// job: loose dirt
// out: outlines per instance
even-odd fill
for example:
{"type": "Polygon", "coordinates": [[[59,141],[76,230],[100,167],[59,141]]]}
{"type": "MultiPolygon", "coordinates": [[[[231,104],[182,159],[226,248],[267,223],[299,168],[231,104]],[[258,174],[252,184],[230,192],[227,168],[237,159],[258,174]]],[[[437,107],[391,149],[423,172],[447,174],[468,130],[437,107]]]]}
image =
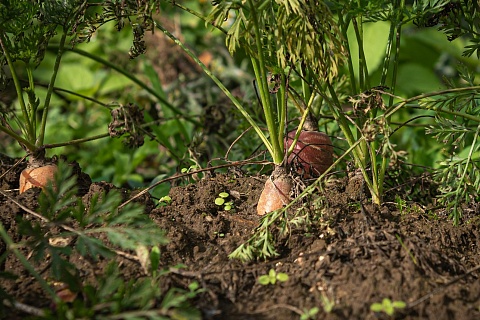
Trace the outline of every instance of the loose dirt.
{"type": "MultiPolygon", "coordinates": [[[[260,221],[255,208],[265,177],[242,177],[231,174],[213,174],[195,183],[171,188],[172,203],[157,208],[148,196],[140,199],[146,206],[145,213],[165,231],[170,242],[161,249],[161,268],[169,268],[171,272],[163,276],[163,290],[173,287],[186,288],[190,282],[197,281],[204,290],[192,303],[201,312],[204,319],[298,319],[314,307],[319,311],[312,319],[480,319],[480,250],[479,213],[477,207],[466,208],[461,225],[452,227],[452,222],[442,210],[428,210],[423,205],[406,202],[401,208],[399,203],[386,201],[382,206],[372,206],[363,194],[358,180],[345,178],[330,181],[322,191],[317,189],[308,207],[311,211],[311,225],[292,228],[290,234],[277,243],[278,256],[269,260],[246,263],[228,258],[230,253],[251,236],[260,221]],[[406,302],[406,308],[396,310],[394,317],[371,311],[370,306],[385,299],[406,302]],[[288,281],[265,285],[258,283],[259,277],[268,273],[270,269],[288,275],[288,281]],[[234,209],[226,212],[214,202],[220,192],[229,192],[234,209]],[[186,268],[170,268],[180,264],[186,268]]],[[[0,220],[10,236],[17,242],[28,240],[17,233],[18,218],[29,214],[18,203],[35,211],[39,190],[30,190],[21,195],[11,189],[19,188],[17,179],[21,166],[0,179],[0,187],[8,197],[0,195],[0,220]]],[[[10,254],[2,261],[1,270],[15,273],[20,278],[13,280],[0,278],[0,286],[19,302],[39,308],[48,308],[52,303],[14,255],[10,254]]],[[[72,254],[71,260],[80,271],[82,281],[93,280],[91,275],[101,273],[107,261],[85,261],[72,254]]],[[[116,189],[109,183],[91,183],[84,174],[80,182],[82,199],[87,203],[95,193],[116,189]]],[[[122,275],[128,279],[143,277],[142,268],[138,263],[120,255],[117,260],[122,275]]],[[[28,315],[11,308],[9,319],[22,319],[28,315]]],[[[13,165],[14,160],[3,157],[0,174],[13,165]]],[[[37,270],[43,274],[49,269],[49,262],[47,257],[37,270]]],[[[0,254],[5,253],[6,245],[0,242],[0,254]]],[[[132,190],[122,190],[127,200],[132,190]]]]}

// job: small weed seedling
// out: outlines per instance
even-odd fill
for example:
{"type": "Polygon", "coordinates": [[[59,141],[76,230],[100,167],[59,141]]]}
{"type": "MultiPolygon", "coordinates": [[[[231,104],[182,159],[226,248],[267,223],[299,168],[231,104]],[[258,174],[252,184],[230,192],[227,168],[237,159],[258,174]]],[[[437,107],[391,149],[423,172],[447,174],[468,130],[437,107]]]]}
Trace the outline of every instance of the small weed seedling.
{"type": "Polygon", "coordinates": [[[403,199],[398,195],[395,196],[395,201],[398,212],[399,210],[403,215],[405,212],[405,210],[407,206],[406,200],[403,199]]]}
{"type": "Polygon", "coordinates": [[[258,282],[262,285],[266,285],[270,284],[274,285],[277,281],[277,280],[281,282],[285,282],[287,281],[289,277],[287,274],[283,273],[276,273],[275,269],[270,269],[268,274],[267,275],[263,275],[258,278],[258,282]]]}
{"type": "Polygon", "coordinates": [[[215,204],[218,206],[223,206],[223,210],[228,211],[232,209],[233,209],[233,201],[227,201],[230,196],[230,194],[225,192],[221,192],[215,200],[215,204]]]}
{"type": "Polygon", "coordinates": [[[406,303],[402,301],[392,301],[388,298],[384,298],[381,303],[374,303],[370,306],[370,310],[376,312],[383,312],[390,316],[393,316],[395,312],[395,309],[402,309],[406,307],[406,303]]]}
{"type": "Polygon", "coordinates": [[[181,169],[181,173],[183,174],[185,173],[189,173],[198,169],[199,167],[196,165],[192,165],[188,167],[189,168],[184,167],[181,169]]]}
{"type": "Polygon", "coordinates": [[[330,299],[327,295],[322,293],[322,295],[320,296],[323,309],[326,313],[330,313],[332,312],[334,307],[335,307],[335,303],[334,299],[330,299]]]}
{"type": "Polygon", "coordinates": [[[395,203],[398,211],[403,215],[411,214],[420,213],[421,211],[417,204],[413,204],[409,205],[406,200],[402,199],[399,195],[395,195],[395,203]]]}
{"type": "Polygon", "coordinates": [[[302,320],[316,319],[316,317],[317,313],[318,315],[319,309],[318,307],[315,307],[308,310],[306,308],[302,314],[301,313],[300,320],[302,320]]]}
{"type": "Polygon", "coordinates": [[[169,205],[172,201],[171,197],[167,195],[168,196],[164,196],[160,198],[158,202],[160,206],[164,206],[169,205]]]}

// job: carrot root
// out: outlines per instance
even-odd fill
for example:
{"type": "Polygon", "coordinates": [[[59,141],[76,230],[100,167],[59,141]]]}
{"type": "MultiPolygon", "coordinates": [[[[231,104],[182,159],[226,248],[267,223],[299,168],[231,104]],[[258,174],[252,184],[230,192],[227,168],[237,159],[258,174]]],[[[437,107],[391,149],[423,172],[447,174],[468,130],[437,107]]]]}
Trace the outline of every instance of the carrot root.
{"type": "Polygon", "coordinates": [[[57,170],[57,165],[46,165],[39,167],[31,168],[27,168],[23,170],[20,176],[19,192],[22,193],[29,189],[34,187],[43,188],[46,186],[49,181],[54,181],[54,177],[57,170]]]}
{"type": "Polygon", "coordinates": [[[257,215],[263,215],[281,208],[286,205],[290,202],[290,192],[292,188],[292,183],[291,179],[287,176],[283,168],[276,168],[272,175],[266,182],[263,190],[260,196],[257,206],[257,215]]]}

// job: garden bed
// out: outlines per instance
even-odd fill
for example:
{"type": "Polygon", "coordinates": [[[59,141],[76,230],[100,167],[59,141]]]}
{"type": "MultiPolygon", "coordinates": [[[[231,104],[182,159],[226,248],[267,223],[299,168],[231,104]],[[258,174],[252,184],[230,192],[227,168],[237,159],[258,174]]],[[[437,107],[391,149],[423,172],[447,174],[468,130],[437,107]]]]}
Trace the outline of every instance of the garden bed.
{"type": "MultiPolygon", "coordinates": [[[[211,174],[196,183],[171,188],[171,203],[157,208],[149,197],[138,198],[145,206],[145,213],[166,233],[169,243],[161,247],[160,268],[170,271],[161,277],[163,292],[172,287],[184,288],[196,281],[202,290],[191,302],[204,319],[300,319],[308,319],[307,314],[311,312],[311,319],[365,319],[388,318],[386,311],[374,313],[370,307],[387,299],[391,302],[405,301],[407,307],[395,309],[394,318],[401,319],[480,319],[480,264],[478,207],[465,208],[461,225],[455,227],[443,210],[428,210],[420,204],[386,202],[381,207],[373,206],[360,193],[358,181],[350,181],[346,178],[329,183],[325,191],[316,190],[314,200],[321,201],[321,205],[316,204],[311,224],[307,227],[293,228],[288,238],[277,240],[278,256],[270,260],[245,263],[227,256],[251,236],[260,219],[256,214],[256,205],[265,177],[245,177],[232,174],[211,174]],[[288,275],[288,280],[265,285],[259,284],[259,278],[271,270],[288,275]],[[220,192],[227,192],[233,202],[233,210],[225,211],[214,202],[220,192]]],[[[12,280],[2,279],[1,287],[19,302],[32,307],[52,309],[52,301],[14,255],[10,254],[2,266],[2,271],[14,272],[19,278],[12,280]]],[[[20,216],[30,215],[19,204],[35,211],[40,190],[30,190],[20,195],[10,190],[18,187],[14,172],[3,177],[0,184],[9,197],[0,196],[1,219],[10,236],[18,243],[29,239],[17,234],[17,222],[20,216]]],[[[79,272],[81,284],[89,283],[95,285],[96,276],[103,273],[109,259],[87,260],[73,253],[69,258],[79,272]]],[[[146,277],[135,253],[115,256],[121,277],[126,280],[146,277]]],[[[101,191],[107,192],[117,188],[107,183],[91,183],[84,177],[79,184],[85,205],[101,191]]],[[[23,319],[28,315],[23,308],[8,308],[9,319],[23,319]]],[[[47,255],[37,267],[37,271],[47,276],[51,260],[47,255]]],[[[3,173],[13,162],[4,158],[2,168],[3,173]]],[[[131,195],[131,190],[121,190],[126,200],[131,195]]],[[[35,252],[24,252],[30,260],[35,252]]],[[[2,243],[2,254],[6,248],[2,243]]],[[[81,293],[75,299],[82,299],[81,293]]]]}

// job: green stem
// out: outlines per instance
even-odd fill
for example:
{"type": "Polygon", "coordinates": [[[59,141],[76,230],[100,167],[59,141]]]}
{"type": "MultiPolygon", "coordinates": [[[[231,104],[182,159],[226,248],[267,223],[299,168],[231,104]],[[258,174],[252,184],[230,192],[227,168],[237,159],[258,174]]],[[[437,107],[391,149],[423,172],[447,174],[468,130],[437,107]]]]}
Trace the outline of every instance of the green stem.
{"type": "MultiPolygon", "coordinates": [[[[371,165],[372,178],[371,181],[371,188],[370,190],[372,198],[372,202],[376,204],[381,204],[382,200],[383,188],[383,181],[382,176],[383,178],[382,170],[379,170],[379,165],[378,166],[377,155],[378,142],[374,141],[369,144],[369,153],[371,165]]],[[[383,168],[383,161],[388,158],[384,158],[382,154],[382,164],[380,168],[383,168]]]]}
{"type": "Polygon", "coordinates": [[[216,25],[208,20],[207,17],[204,16],[198,12],[190,8],[186,7],[179,3],[174,1],[173,4],[175,6],[181,9],[182,10],[187,12],[198,18],[203,21],[210,24],[212,26],[226,35],[228,34],[228,31],[223,28],[222,26],[216,25]]]}
{"type": "Polygon", "coordinates": [[[303,96],[303,100],[305,101],[309,101],[312,94],[310,86],[310,83],[307,82],[306,79],[310,79],[312,78],[311,73],[309,68],[307,68],[302,64],[301,68],[300,69],[301,79],[301,83],[303,96]]]}
{"type": "MultiPolygon", "coordinates": [[[[326,83],[334,104],[332,107],[333,114],[338,123],[339,126],[346,138],[349,145],[354,145],[356,140],[353,135],[352,131],[351,131],[347,120],[341,109],[341,105],[333,87],[328,80],[326,83]]],[[[358,149],[354,149],[354,153],[356,161],[364,162],[365,157],[358,153],[358,149]]]]}
{"type": "Polygon", "coordinates": [[[384,184],[385,174],[387,170],[389,163],[390,158],[383,155],[383,150],[381,154],[382,158],[382,161],[380,170],[378,173],[378,192],[380,196],[379,202],[383,200],[383,196],[384,184]]]}
{"type": "MultiPolygon", "coordinates": [[[[388,58],[385,63],[384,68],[387,69],[390,62],[390,58],[392,45],[393,32],[396,35],[395,40],[395,54],[392,77],[391,84],[391,90],[392,94],[389,99],[389,107],[393,106],[393,97],[395,93],[396,82],[398,71],[399,60],[400,54],[400,47],[402,22],[403,18],[403,11],[405,4],[405,0],[400,0],[400,4],[398,10],[398,15],[395,20],[392,24],[390,29],[389,42],[387,49],[388,58]]],[[[388,167],[389,161],[389,157],[386,157],[382,150],[381,155],[381,165],[379,171],[375,171],[376,177],[374,180],[376,184],[376,188],[378,192],[379,198],[378,202],[381,202],[383,197],[383,185],[384,181],[385,173],[388,167]]],[[[382,80],[381,84],[383,85],[386,80],[386,70],[382,70],[382,80]]],[[[390,126],[390,117],[385,117],[386,126],[390,126]]],[[[374,112],[373,115],[377,115],[374,112]]]]}
{"type": "Polygon", "coordinates": [[[59,69],[61,60],[64,50],[67,35],[67,31],[63,29],[63,32],[58,49],[53,71],[48,87],[43,109],[42,116],[39,133],[37,140],[34,144],[38,147],[42,146],[44,143],[45,134],[47,118],[50,104],[51,97],[53,92],[55,80],[59,69]]]}
{"type": "Polygon", "coordinates": [[[249,123],[254,129],[262,141],[265,145],[268,151],[273,155],[273,150],[272,145],[260,128],[255,122],[248,112],[245,110],[241,104],[212,72],[200,61],[196,55],[192,52],[177,38],[167,30],[160,24],[155,22],[156,27],[159,29],[179,46],[186,54],[190,56],[215,83],[237,108],[249,123]]]}
{"type": "Polygon", "coordinates": [[[435,109],[436,112],[439,112],[448,114],[461,117],[477,122],[477,123],[480,122],[480,117],[479,117],[461,112],[452,111],[447,109],[435,109]]]}
{"type": "Polygon", "coordinates": [[[381,78],[380,85],[383,86],[385,85],[388,72],[391,58],[393,43],[393,38],[394,40],[396,26],[394,22],[391,22],[388,40],[386,50],[384,61],[383,65],[381,78]]]}
{"type": "MultiPolygon", "coordinates": [[[[357,93],[356,81],[355,77],[355,73],[353,65],[353,61],[351,55],[347,55],[347,61],[349,73],[351,90],[351,94],[353,95],[357,93]]],[[[348,40],[347,32],[348,30],[348,24],[349,26],[348,20],[346,21],[343,20],[343,16],[339,13],[339,22],[342,32],[343,38],[345,39],[344,43],[345,49],[346,47],[347,52],[351,52],[348,40]]]]}
{"type": "MultiPolygon", "coordinates": [[[[404,0],[400,0],[400,8],[398,8],[398,16],[396,20],[397,27],[396,34],[396,39],[395,43],[396,49],[395,58],[395,62],[393,67],[393,71],[391,85],[391,90],[392,94],[395,94],[396,82],[396,80],[398,72],[399,58],[400,51],[401,31],[402,26],[401,22],[403,18],[402,16],[405,3],[404,0]]],[[[391,107],[393,104],[393,96],[390,96],[389,103],[388,107],[391,107]]]]}
{"type": "MultiPolygon", "coordinates": [[[[72,140],[66,142],[47,144],[46,143],[43,147],[46,149],[51,149],[79,144],[108,137],[111,135],[108,133],[104,133],[98,135],[72,140]]],[[[151,126],[156,125],[158,126],[160,120],[156,120],[158,121],[154,121],[140,125],[139,127],[143,129],[148,128],[151,126]]]]}
{"type": "Polygon", "coordinates": [[[360,90],[365,91],[371,87],[369,77],[368,68],[364,51],[363,42],[363,34],[362,21],[361,16],[359,24],[354,17],[352,20],[357,41],[359,52],[359,68],[360,90]]]}
{"type": "MultiPolygon", "coordinates": [[[[99,105],[103,107],[108,107],[109,105],[100,101],[99,100],[94,98],[77,92],[62,88],[58,87],[54,87],[54,92],[61,97],[63,96],[58,92],[63,92],[92,102],[99,105]]],[[[63,97],[67,101],[71,100],[69,98],[63,97]]]]}
{"type": "Polygon", "coordinates": [[[287,100],[288,94],[287,81],[287,77],[282,72],[281,77],[281,81],[280,88],[277,94],[277,103],[278,123],[280,127],[284,129],[284,130],[278,130],[278,141],[281,146],[283,146],[284,142],[285,129],[287,126],[286,122],[287,112],[287,100]]]}
{"type": "Polygon", "coordinates": [[[391,59],[393,44],[395,39],[396,52],[394,70],[392,80],[392,86],[394,86],[396,82],[396,77],[397,71],[396,71],[398,64],[399,60],[400,38],[401,29],[403,17],[403,10],[405,5],[405,1],[401,0],[400,7],[395,10],[399,13],[398,14],[395,20],[391,22],[388,40],[384,62],[382,70],[382,74],[380,84],[381,86],[385,85],[391,59]]]}
{"type": "Polygon", "coordinates": [[[306,120],[308,116],[311,111],[310,109],[313,102],[314,98],[312,95],[311,98],[306,108],[304,108],[303,112],[302,117],[298,126],[293,140],[291,144],[286,153],[286,157],[288,158],[293,151],[304,126],[306,120]]]}
{"type": "MultiPolygon", "coordinates": [[[[393,44],[393,40],[395,37],[395,47],[396,47],[391,84],[392,95],[390,95],[389,106],[393,105],[393,96],[394,94],[399,61],[400,43],[402,13],[404,2],[402,0],[400,4],[399,13],[391,23],[388,44],[382,72],[381,85],[385,84],[387,75],[387,71],[389,68],[393,44]]],[[[379,204],[382,202],[383,194],[383,186],[385,173],[387,169],[389,161],[389,157],[384,154],[382,149],[380,153],[377,148],[383,148],[385,145],[379,145],[378,141],[372,141],[369,146],[369,150],[371,162],[372,182],[373,190],[371,190],[373,202],[379,204]]],[[[375,118],[378,109],[373,108],[369,113],[371,119],[375,118]]],[[[390,117],[385,117],[386,127],[390,126],[390,117]]]]}
{"type": "MultiPolygon", "coordinates": [[[[26,133],[27,139],[18,139],[18,135],[12,135],[16,140],[24,144],[30,151],[34,151],[36,149],[32,142],[34,142],[35,138],[35,132],[32,132],[31,120],[24,100],[22,86],[19,79],[15,68],[9,52],[5,44],[7,40],[3,31],[0,35],[0,46],[1,46],[9,68],[16,90],[21,110],[26,123],[25,129],[26,133]],[[28,139],[28,143],[24,142],[28,139]]],[[[9,134],[6,130],[1,130],[9,134]]]]}
{"type": "Polygon", "coordinates": [[[94,136],[83,138],[68,141],[68,142],[59,143],[45,144],[44,147],[46,149],[52,149],[57,148],[74,145],[80,144],[82,143],[100,139],[105,138],[110,136],[110,134],[108,133],[103,133],[105,134],[101,134],[94,136]]]}
{"type": "MultiPolygon", "coordinates": [[[[272,105],[272,101],[270,98],[267,77],[267,70],[265,66],[262,37],[260,33],[260,29],[257,14],[257,10],[254,5],[253,0],[248,0],[251,16],[254,26],[253,28],[254,32],[258,58],[258,64],[254,70],[258,84],[267,126],[269,132],[271,145],[272,145],[272,151],[273,162],[276,164],[282,164],[284,156],[283,151],[283,142],[281,145],[278,140],[278,131],[275,123],[272,105]]],[[[251,57],[252,63],[255,67],[254,57],[251,57]]],[[[282,123],[278,125],[285,125],[282,123]]]]}
{"type": "Polygon", "coordinates": [[[327,80],[327,86],[332,97],[334,104],[332,107],[334,116],[337,121],[340,128],[344,134],[350,147],[356,145],[352,150],[355,163],[357,168],[361,170],[364,180],[368,188],[372,194],[372,199],[375,203],[379,204],[379,200],[376,194],[377,192],[373,184],[372,180],[369,176],[367,170],[367,154],[365,150],[369,148],[363,136],[356,140],[353,135],[351,131],[347,120],[341,109],[340,103],[333,88],[331,84],[327,80]]]}
{"type": "MultiPolygon", "coordinates": [[[[359,70],[360,90],[365,91],[371,88],[369,76],[367,63],[364,50],[363,35],[363,20],[360,15],[358,23],[356,18],[352,18],[352,22],[354,29],[356,38],[359,52],[359,70]]],[[[364,115],[360,115],[359,120],[360,126],[358,126],[356,133],[358,139],[362,134],[361,129],[362,125],[366,122],[366,118],[364,115]]],[[[359,145],[362,150],[362,154],[367,155],[372,150],[368,150],[368,143],[366,142],[359,145]]],[[[370,111],[369,115],[372,116],[372,111],[370,111]]],[[[366,162],[364,160],[364,165],[366,162]]],[[[372,148],[372,146],[369,147],[372,148]]]]}
{"type": "MultiPolygon", "coordinates": [[[[36,123],[37,119],[36,116],[37,106],[35,103],[35,109],[34,107],[30,101],[29,100],[29,104],[27,106],[27,110],[29,114],[29,121],[28,125],[30,126],[30,132],[32,132],[34,136],[30,137],[28,137],[29,140],[33,142],[35,141],[36,129],[36,123]]],[[[30,92],[34,92],[35,88],[35,85],[33,75],[33,69],[31,65],[27,64],[26,68],[29,84],[29,88],[30,92]]]]}

